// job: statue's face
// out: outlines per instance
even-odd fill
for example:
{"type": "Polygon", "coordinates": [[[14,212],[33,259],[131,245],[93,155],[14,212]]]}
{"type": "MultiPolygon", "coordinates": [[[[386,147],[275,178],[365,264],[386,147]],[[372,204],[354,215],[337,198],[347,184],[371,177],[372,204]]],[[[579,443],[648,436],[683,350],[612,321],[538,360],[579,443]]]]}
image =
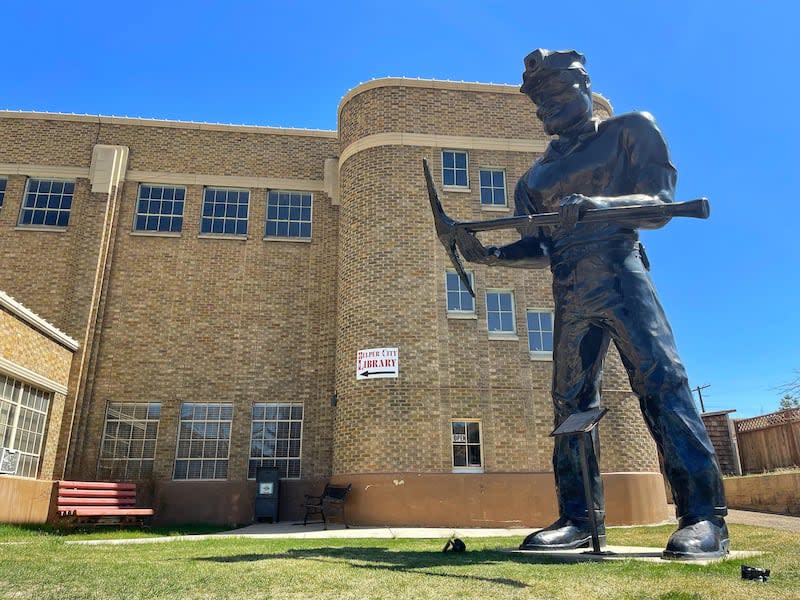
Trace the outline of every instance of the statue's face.
{"type": "Polygon", "coordinates": [[[537,116],[542,122],[546,133],[550,135],[559,135],[567,132],[592,118],[592,102],[589,82],[583,73],[574,69],[569,69],[557,73],[550,77],[530,96],[537,106],[537,116]]]}

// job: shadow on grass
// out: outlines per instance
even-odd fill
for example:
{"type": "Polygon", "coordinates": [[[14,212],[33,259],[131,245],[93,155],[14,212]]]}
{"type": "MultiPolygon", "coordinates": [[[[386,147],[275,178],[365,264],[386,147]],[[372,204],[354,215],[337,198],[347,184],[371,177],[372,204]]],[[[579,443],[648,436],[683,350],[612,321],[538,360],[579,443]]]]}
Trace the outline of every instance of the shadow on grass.
{"type": "Polygon", "coordinates": [[[458,579],[478,580],[518,588],[530,587],[521,581],[507,578],[484,577],[470,574],[461,574],[452,571],[430,570],[442,567],[466,567],[514,562],[529,564],[552,564],[557,561],[544,557],[533,557],[529,555],[516,555],[487,550],[458,553],[444,553],[440,551],[391,551],[387,548],[379,547],[370,548],[348,547],[326,547],[311,549],[291,549],[284,553],[270,554],[247,554],[228,556],[202,557],[196,560],[222,563],[253,562],[281,559],[298,559],[342,564],[357,569],[372,569],[458,579]]]}

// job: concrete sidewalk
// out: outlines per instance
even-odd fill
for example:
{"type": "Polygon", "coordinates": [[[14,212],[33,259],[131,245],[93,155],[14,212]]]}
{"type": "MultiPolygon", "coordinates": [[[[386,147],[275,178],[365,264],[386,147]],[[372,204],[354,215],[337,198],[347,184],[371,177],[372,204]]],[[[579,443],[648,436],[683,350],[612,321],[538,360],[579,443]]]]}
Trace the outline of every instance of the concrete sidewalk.
{"type": "MultiPolygon", "coordinates": [[[[306,526],[285,522],[273,523],[258,523],[215,535],[261,538],[316,539],[333,538],[440,538],[445,539],[451,537],[524,537],[540,527],[510,528],[442,528],[420,527],[380,527],[356,526],[347,528],[337,523],[330,524],[326,531],[320,523],[310,523],[306,526]]],[[[759,526],[800,533],[800,517],[736,510],[730,510],[726,519],[729,524],[741,524],[759,526]]],[[[677,523],[673,519],[664,523],[677,523]]]]}
{"type": "MultiPolygon", "coordinates": [[[[68,541],[67,544],[99,545],[104,544],[133,544],[215,539],[222,537],[241,537],[259,539],[299,539],[364,538],[387,539],[399,538],[436,539],[445,540],[451,537],[469,538],[486,537],[510,537],[523,538],[538,527],[512,528],[452,528],[356,526],[348,528],[339,523],[330,524],[326,530],[321,523],[309,523],[306,527],[300,523],[281,522],[277,523],[259,523],[236,529],[215,534],[182,536],[139,538],[112,540],[92,540],[68,541]]],[[[727,519],[727,523],[759,526],[800,533],[800,517],[796,517],[736,510],[730,510],[727,519]]],[[[676,523],[675,519],[664,523],[676,523]]]]}

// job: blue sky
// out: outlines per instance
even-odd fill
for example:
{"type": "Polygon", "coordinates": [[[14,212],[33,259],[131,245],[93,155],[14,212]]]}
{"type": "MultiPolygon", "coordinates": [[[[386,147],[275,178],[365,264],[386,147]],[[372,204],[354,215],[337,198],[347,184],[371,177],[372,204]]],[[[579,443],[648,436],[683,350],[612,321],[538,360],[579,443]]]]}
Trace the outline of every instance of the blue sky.
{"type": "Polygon", "coordinates": [[[518,84],[524,55],[536,48],[575,48],[585,54],[595,90],[610,99],[617,113],[645,109],[655,116],[667,139],[679,173],[678,198],[710,197],[713,215],[709,221],[675,220],[662,230],[644,233],[657,287],[669,315],[692,386],[711,384],[703,393],[706,410],[736,409],[735,418],[777,410],[780,394],[773,388],[792,379],[800,364],[800,328],[796,190],[800,189],[797,51],[798,2],[687,0],[636,2],[439,1],[369,2],[202,2],[69,2],[7,0],[0,9],[5,55],[0,91],[0,108],[335,130],[337,102],[353,86],[377,77],[396,76],[518,84]]]}

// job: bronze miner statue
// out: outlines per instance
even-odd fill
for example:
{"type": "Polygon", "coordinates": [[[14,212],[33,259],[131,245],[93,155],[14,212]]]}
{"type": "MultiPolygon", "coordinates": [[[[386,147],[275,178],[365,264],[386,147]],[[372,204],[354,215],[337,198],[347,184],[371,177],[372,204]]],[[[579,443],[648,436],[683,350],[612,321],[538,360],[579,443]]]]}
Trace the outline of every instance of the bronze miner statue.
{"type": "MultiPolygon", "coordinates": [[[[673,201],[676,175],[663,137],[650,114],[635,112],[599,121],[593,118],[590,84],[583,55],[575,51],[550,51],[539,49],[526,56],[521,91],[532,100],[546,132],[554,137],[543,154],[517,182],[514,198],[517,220],[554,211],[557,224],[541,226],[534,219],[518,227],[522,239],[502,247],[484,247],[474,233],[481,227],[462,227],[449,239],[467,261],[496,266],[551,269],[555,303],[553,397],[556,427],[572,414],[599,407],[603,361],[611,340],[616,345],[649,429],[663,457],[666,474],[672,488],[679,524],[662,555],[668,559],[707,559],[723,556],[728,550],[727,511],[721,475],[709,437],[695,407],[684,368],[680,360],[672,332],[649,275],[649,265],[636,229],[662,227],[674,213],[660,210],[679,208],[673,201]],[[603,219],[604,212],[625,214],[613,219],[603,219]]],[[[560,516],[555,523],[528,536],[519,548],[534,550],[564,549],[588,546],[591,540],[590,520],[584,492],[577,436],[556,437],[553,460],[560,516]]],[[[603,494],[595,441],[590,446],[588,462],[596,522],[601,541],[605,539],[603,494]]],[[[454,225],[444,214],[444,225],[454,225]]]]}

